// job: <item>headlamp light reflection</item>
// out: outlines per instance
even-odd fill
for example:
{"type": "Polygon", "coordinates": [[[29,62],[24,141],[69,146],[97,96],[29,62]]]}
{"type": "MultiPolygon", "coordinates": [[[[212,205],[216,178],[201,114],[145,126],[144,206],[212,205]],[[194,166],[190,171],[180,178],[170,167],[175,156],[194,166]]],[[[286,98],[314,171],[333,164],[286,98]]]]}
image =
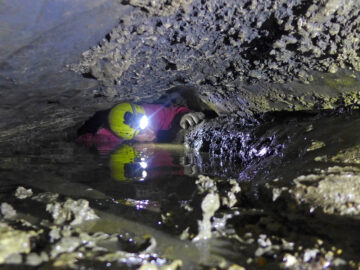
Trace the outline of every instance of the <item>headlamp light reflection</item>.
{"type": "Polygon", "coordinates": [[[141,167],[141,168],[146,169],[148,165],[147,164],[146,162],[142,161],[143,162],[139,162],[139,163],[141,167]]]}
{"type": "Polygon", "coordinates": [[[145,129],[148,125],[148,120],[147,116],[142,116],[140,120],[140,121],[139,125],[140,129],[145,129]]]}

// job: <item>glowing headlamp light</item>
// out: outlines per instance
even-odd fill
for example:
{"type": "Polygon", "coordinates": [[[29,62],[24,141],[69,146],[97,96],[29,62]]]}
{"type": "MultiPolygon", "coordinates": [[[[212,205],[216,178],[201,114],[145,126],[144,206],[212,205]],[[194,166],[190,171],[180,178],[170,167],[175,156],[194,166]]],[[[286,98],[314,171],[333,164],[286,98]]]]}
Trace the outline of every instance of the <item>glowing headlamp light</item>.
{"type": "Polygon", "coordinates": [[[147,164],[145,161],[143,161],[139,162],[139,163],[141,167],[141,168],[146,169],[148,165],[147,164]]]}
{"type": "Polygon", "coordinates": [[[147,116],[143,114],[138,114],[138,115],[128,112],[127,111],[124,117],[124,123],[135,129],[145,129],[148,125],[149,121],[147,116]]]}
{"type": "Polygon", "coordinates": [[[145,115],[141,117],[139,124],[140,129],[145,129],[148,125],[148,120],[147,115],[146,117],[145,115]]]}

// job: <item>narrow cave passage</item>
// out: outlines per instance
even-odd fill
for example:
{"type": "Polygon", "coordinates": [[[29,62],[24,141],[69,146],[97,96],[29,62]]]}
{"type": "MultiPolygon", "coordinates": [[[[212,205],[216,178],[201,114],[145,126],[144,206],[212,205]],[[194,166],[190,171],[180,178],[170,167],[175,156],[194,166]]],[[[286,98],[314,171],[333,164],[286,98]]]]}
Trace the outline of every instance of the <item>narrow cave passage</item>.
{"type": "Polygon", "coordinates": [[[82,0],[57,2],[45,0],[37,2],[4,0],[0,8],[0,137],[0,267],[6,269],[232,269],[357,269],[360,265],[359,221],[360,207],[360,51],[360,5],[359,1],[337,0],[237,1],[233,0],[111,1],[82,0]]]}

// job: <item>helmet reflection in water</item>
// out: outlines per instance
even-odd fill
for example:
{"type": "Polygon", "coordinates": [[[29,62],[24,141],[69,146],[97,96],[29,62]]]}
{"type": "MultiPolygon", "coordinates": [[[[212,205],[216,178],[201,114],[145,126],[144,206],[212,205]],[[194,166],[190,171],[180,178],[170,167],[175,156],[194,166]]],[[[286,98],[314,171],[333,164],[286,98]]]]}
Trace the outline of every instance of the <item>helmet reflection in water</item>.
{"type": "MultiPolygon", "coordinates": [[[[180,176],[184,175],[184,166],[180,162],[179,158],[175,158],[177,152],[169,149],[170,145],[144,144],[121,144],[110,156],[110,167],[113,179],[122,181],[127,180],[136,180],[140,181],[153,179],[166,178],[170,176],[180,176]]],[[[182,147],[180,151],[183,151],[182,147]]]]}
{"type": "Polygon", "coordinates": [[[184,165],[182,162],[184,154],[184,149],[182,145],[155,144],[147,143],[145,144],[135,143],[133,144],[122,144],[116,150],[112,152],[108,158],[112,179],[106,186],[107,192],[111,193],[114,198],[142,200],[160,201],[176,193],[179,198],[185,199],[189,197],[194,189],[195,179],[194,175],[187,175],[184,170],[184,165]]]}
{"type": "Polygon", "coordinates": [[[113,153],[111,154],[110,159],[110,167],[112,172],[112,176],[114,179],[122,181],[127,180],[136,180],[143,181],[147,176],[147,172],[146,170],[148,165],[144,157],[141,157],[140,153],[134,149],[131,145],[123,144],[113,153]]]}

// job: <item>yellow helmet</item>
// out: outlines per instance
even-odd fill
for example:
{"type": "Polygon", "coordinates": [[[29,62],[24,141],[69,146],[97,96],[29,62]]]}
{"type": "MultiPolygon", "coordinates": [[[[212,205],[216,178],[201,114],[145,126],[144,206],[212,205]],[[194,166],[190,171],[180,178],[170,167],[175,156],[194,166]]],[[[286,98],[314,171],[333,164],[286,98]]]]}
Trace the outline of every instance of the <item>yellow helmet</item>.
{"type": "Polygon", "coordinates": [[[145,113],[144,107],[139,105],[127,102],[125,102],[117,105],[112,108],[109,114],[109,126],[112,131],[118,136],[126,140],[130,140],[139,133],[142,128],[139,124],[143,117],[146,122],[147,126],[147,119],[145,113]]]}
{"type": "Polygon", "coordinates": [[[123,144],[110,156],[110,165],[112,176],[115,180],[125,181],[123,180],[144,179],[146,176],[143,169],[145,169],[142,163],[146,162],[141,162],[141,158],[139,152],[135,151],[131,145],[123,144]]]}

